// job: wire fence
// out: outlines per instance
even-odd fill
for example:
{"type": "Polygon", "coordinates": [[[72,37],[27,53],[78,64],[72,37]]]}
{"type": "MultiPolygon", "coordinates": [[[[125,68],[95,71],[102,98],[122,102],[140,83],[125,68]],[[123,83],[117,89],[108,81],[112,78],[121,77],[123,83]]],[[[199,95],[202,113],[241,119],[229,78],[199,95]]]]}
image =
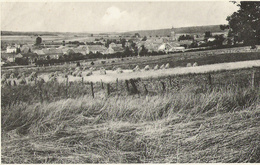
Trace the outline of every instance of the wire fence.
{"type": "Polygon", "coordinates": [[[109,83],[105,83],[101,80],[98,82],[85,82],[83,78],[79,81],[71,82],[68,81],[61,83],[56,82],[58,81],[38,82],[36,80],[34,84],[17,85],[13,84],[2,85],[1,100],[1,106],[4,107],[24,103],[31,104],[35,102],[49,102],[71,98],[76,98],[88,95],[94,98],[101,96],[106,97],[117,95],[155,95],[168,93],[179,90],[184,87],[197,88],[197,92],[204,92],[208,90],[225,88],[234,86],[235,87],[248,88],[246,87],[255,88],[259,87],[260,77],[260,68],[252,68],[250,69],[228,71],[223,71],[208,73],[196,74],[176,75],[164,77],[140,79],[118,80],[118,78],[115,82],[109,83]]]}

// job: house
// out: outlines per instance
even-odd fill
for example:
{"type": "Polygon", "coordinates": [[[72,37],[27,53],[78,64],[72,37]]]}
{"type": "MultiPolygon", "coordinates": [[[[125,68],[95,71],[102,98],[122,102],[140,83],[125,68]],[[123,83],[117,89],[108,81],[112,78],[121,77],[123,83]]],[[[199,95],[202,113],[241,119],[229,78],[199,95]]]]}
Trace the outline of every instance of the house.
{"type": "Polygon", "coordinates": [[[19,58],[23,58],[23,55],[19,53],[19,54],[14,55],[13,53],[13,55],[9,55],[7,58],[7,61],[10,62],[15,62],[15,59],[19,58]]]}
{"type": "Polygon", "coordinates": [[[111,54],[115,53],[113,48],[109,47],[105,52],[105,54],[111,54]]]}
{"type": "Polygon", "coordinates": [[[7,46],[6,51],[6,53],[16,53],[17,52],[17,48],[12,46],[7,46]]]}
{"type": "Polygon", "coordinates": [[[77,53],[82,53],[80,54],[85,55],[89,53],[89,49],[88,46],[84,45],[82,45],[78,46],[78,47],[73,49],[74,52],[77,53]]]}
{"type": "Polygon", "coordinates": [[[62,54],[69,55],[75,54],[75,53],[74,49],[68,49],[62,54]]]}
{"type": "Polygon", "coordinates": [[[148,52],[157,52],[159,47],[161,44],[156,43],[152,43],[146,42],[148,43],[144,43],[146,44],[144,45],[147,50],[148,48],[148,52]]]}
{"type": "Polygon", "coordinates": [[[7,64],[6,61],[1,60],[1,66],[3,66],[7,64]]]}
{"type": "Polygon", "coordinates": [[[23,58],[29,59],[28,60],[28,62],[32,64],[33,63],[38,59],[38,55],[34,53],[28,53],[26,54],[22,54],[23,58]]]}
{"type": "Polygon", "coordinates": [[[119,46],[114,47],[112,48],[114,52],[115,53],[120,52],[124,52],[124,48],[119,46]]]}
{"type": "Polygon", "coordinates": [[[90,52],[95,53],[100,52],[98,53],[104,54],[105,54],[105,53],[107,49],[105,46],[99,45],[88,45],[88,51],[90,51],[86,53],[89,54],[90,52]]]}
{"type": "Polygon", "coordinates": [[[40,56],[41,55],[45,55],[45,54],[42,49],[39,49],[35,50],[32,52],[40,56]]]}
{"type": "Polygon", "coordinates": [[[42,49],[45,54],[46,58],[49,56],[51,59],[59,59],[59,57],[63,55],[63,51],[60,49],[50,48],[46,48],[48,49],[42,49]]]}
{"type": "Polygon", "coordinates": [[[211,37],[207,39],[207,42],[212,42],[216,40],[215,38],[211,37]]]}
{"type": "Polygon", "coordinates": [[[113,48],[114,47],[122,47],[122,44],[116,44],[113,42],[109,44],[109,47],[113,48]]]}
{"type": "Polygon", "coordinates": [[[30,53],[32,51],[32,47],[28,45],[24,45],[20,47],[21,53],[30,53]]]}
{"type": "Polygon", "coordinates": [[[36,50],[35,50],[32,52],[38,55],[38,59],[45,59],[49,58],[54,59],[58,59],[61,55],[62,57],[63,53],[62,49],[48,48],[44,48],[46,49],[36,50]]]}
{"type": "Polygon", "coordinates": [[[197,43],[199,47],[200,46],[204,44],[206,44],[206,42],[202,40],[203,41],[200,41],[197,43]]]}
{"type": "Polygon", "coordinates": [[[158,48],[158,51],[170,52],[168,51],[173,47],[171,45],[167,43],[165,43],[161,44],[158,48]]]}
{"type": "Polygon", "coordinates": [[[167,53],[169,52],[173,52],[185,49],[184,47],[181,47],[179,43],[175,42],[169,42],[161,44],[158,48],[158,51],[163,51],[167,53]]]}
{"type": "Polygon", "coordinates": [[[184,52],[185,51],[185,47],[181,46],[177,47],[173,47],[169,49],[169,52],[176,52],[180,51],[184,52]]]}

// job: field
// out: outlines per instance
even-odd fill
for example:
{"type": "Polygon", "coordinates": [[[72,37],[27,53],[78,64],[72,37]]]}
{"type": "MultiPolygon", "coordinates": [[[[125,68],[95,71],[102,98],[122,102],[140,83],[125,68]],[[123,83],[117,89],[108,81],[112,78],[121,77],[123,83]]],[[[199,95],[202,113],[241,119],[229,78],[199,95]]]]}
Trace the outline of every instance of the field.
{"type": "MultiPolygon", "coordinates": [[[[19,68],[11,71],[7,69],[2,70],[2,75],[18,77],[18,72],[24,72],[27,78],[33,72],[44,78],[45,82],[38,81],[37,77],[31,77],[30,83],[11,85],[1,85],[1,163],[8,163],[154,163],[249,163],[260,163],[260,143],[259,128],[260,102],[259,98],[260,92],[259,84],[260,80],[259,59],[259,52],[245,53],[212,54],[199,52],[195,53],[179,54],[149,57],[129,57],[121,59],[105,59],[94,61],[97,69],[101,67],[108,69],[115,67],[121,67],[124,72],[119,74],[114,71],[107,71],[107,75],[100,75],[99,71],[94,71],[92,76],[85,77],[83,82],[81,77],[69,75],[69,82],[60,80],[65,80],[64,75],[71,67],[73,72],[77,66],[70,64],[35,68],[19,68]],[[170,63],[170,68],[166,69],[135,72],[129,70],[138,64],[142,69],[146,64],[153,68],[156,64],[160,65],[170,63]],[[200,66],[192,67],[186,67],[187,63],[193,63],[198,62],[200,66]],[[47,81],[53,73],[57,77],[47,81]],[[105,78],[110,76],[111,80],[106,81],[105,78]],[[133,81],[125,82],[131,78],[133,81]],[[101,61],[107,61],[103,65],[101,61]]],[[[88,70],[91,66],[89,61],[80,63],[88,70]]]]}
{"type": "MultiPolygon", "coordinates": [[[[56,43],[57,42],[61,44],[63,40],[67,42],[72,41],[94,41],[94,37],[82,36],[77,36],[69,34],[68,35],[64,34],[59,34],[61,35],[45,35],[41,36],[43,43],[50,42],[56,43]]],[[[37,36],[29,35],[3,35],[5,36],[1,36],[1,42],[6,43],[15,43],[24,44],[28,43],[31,44],[35,43],[37,36]]]]}
{"type": "MultiPolygon", "coordinates": [[[[102,89],[100,83],[94,83],[95,99],[91,95],[89,83],[73,82],[67,91],[66,84],[51,82],[41,84],[12,86],[2,87],[1,124],[2,128],[1,143],[2,163],[157,163],[162,163],[229,162],[260,162],[259,157],[260,145],[259,128],[260,124],[259,119],[260,110],[259,99],[259,88],[257,83],[255,87],[251,86],[252,69],[225,71],[212,73],[212,82],[208,83],[208,75],[201,74],[177,75],[172,77],[150,78],[137,81],[138,94],[134,94],[132,90],[127,91],[123,80],[112,84],[110,96],[106,96],[106,89],[102,89]],[[161,82],[165,83],[166,88],[162,89],[161,82]],[[146,85],[147,92],[143,85],[146,85]]],[[[255,71],[255,81],[259,82],[259,70],[255,71]]]]}

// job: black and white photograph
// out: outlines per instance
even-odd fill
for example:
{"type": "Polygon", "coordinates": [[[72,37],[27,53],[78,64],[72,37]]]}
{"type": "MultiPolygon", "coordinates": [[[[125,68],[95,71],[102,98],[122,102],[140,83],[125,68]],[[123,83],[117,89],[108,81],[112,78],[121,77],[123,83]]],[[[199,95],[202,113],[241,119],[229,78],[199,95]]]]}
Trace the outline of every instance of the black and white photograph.
{"type": "Polygon", "coordinates": [[[21,1],[1,0],[1,160],[1,164],[109,164],[198,163],[260,163],[260,1],[180,1],[136,0],[120,1],[68,0],[63,2],[58,0],[36,1],[21,1]]]}

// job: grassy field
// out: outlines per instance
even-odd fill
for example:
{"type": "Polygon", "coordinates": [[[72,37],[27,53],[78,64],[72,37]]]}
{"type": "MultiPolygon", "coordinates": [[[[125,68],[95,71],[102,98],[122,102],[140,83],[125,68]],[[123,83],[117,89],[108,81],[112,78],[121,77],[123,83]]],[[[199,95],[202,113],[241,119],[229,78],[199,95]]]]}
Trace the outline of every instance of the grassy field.
{"type": "MultiPolygon", "coordinates": [[[[111,94],[107,97],[106,89],[102,89],[99,83],[94,84],[95,98],[91,97],[89,84],[72,83],[66,94],[66,85],[53,82],[34,85],[9,86],[1,88],[1,132],[1,153],[2,163],[128,163],[190,163],[222,162],[226,163],[243,162],[260,163],[260,143],[259,128],[260,102],[259,97],[260,89],[257,82],[255,87],[251,87],[251,77],[252,69],[220,72],[212,74],[212,83],[209,84],[207,75],[202,74],[157,78],[143,79],[136,82],[139,93],[127,92],[123,81],[118,84],[111,84],[111,94]],[[165,83],[166,89],[162,90],[161,81],[165,83]],[[145,83],[148,93],[143,89],[145,83]]],[[[259,82],[259,71],[257,71],[255,81],[259,82]]]]}

